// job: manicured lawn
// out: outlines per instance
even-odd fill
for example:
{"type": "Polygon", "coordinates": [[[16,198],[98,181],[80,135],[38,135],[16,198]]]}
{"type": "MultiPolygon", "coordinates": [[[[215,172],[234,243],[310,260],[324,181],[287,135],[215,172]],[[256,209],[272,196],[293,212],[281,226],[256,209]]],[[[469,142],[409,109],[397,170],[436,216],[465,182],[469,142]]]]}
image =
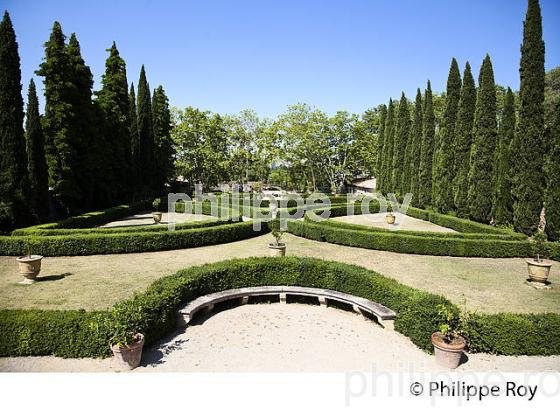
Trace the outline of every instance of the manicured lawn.
{"type": "MultiPolygon", "coordinates": [[[[104,255],[45,258],[39,282],[31,286],[18,286],[17,266],[13,257],[0,256],[0,308],[79,309],[93,310],[109,308],[116,302],[144,289],[156,278],[176,272],[180,268],[237,257],[264,256],[268,254],[267,243],[271,241],[270,235],[247,240],[213,246],[171,251],[120,255],[104,255]]],[[[360,265],[369,268],[413,287],[444,295],[452,301],[460,305],[465,297],[468,307],[483,312],[553,312],[560,313],[560,263],[555,262],[552,269],[551,278],[553,290],[536,290],[524,284],[527,274],[525,260],[520,258],[500,259],[466,258],[401,254],[341,246],[313,241],[290,235],[285,235],[289,255],[310,256],[360,265]]]]}

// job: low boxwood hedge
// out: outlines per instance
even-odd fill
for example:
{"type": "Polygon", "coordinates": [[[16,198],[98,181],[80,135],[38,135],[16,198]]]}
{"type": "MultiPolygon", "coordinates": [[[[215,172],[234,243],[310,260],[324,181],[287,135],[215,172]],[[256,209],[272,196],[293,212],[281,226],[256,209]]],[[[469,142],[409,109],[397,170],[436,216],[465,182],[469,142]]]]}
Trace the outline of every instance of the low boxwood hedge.
{"type": "Polygon", "coordinates": [[[44,256],[67,256],[122,253],[149,252],[196,247],[231,242],[261,235],[268,232],[265,224],[260,231],[254,231],[252,221],[248,221],[208,227],[187,229],[172,231],[142,232],[107,234],[78,234],[47,236],[0,236],[0,254],[17,256],[27,253],[29,249],[33,254],[40,254],[44,256]]]}
{"type": "MultiPolygon", "coordinates": [[[[411,235],[402,233],[371,231],[336,226],[323,222],[301,221],[288,221],[288,231],[292,234],[310,239],[348,246],[402,253],[445,256],[478,257],[502,258],[509,257],[527,257],[534,256],[535,252],[533,244],[527,240],[509,240],[497,239],[492,235],[488,235],[487,239],[474,239],[434,236],[411,235]]],[[[551,259],[560,260],[560,243],[547,243],[551,259]]]]}
{"type": "MultiPolygon", "coordinates": [[[[227,289],[249,286],[272,285],[294,285],[327,288],[370,299],[393,309],[397,314],[395,329],[408,337],[418,346],[427,351],[432,351],[430,336],[438,328],[437,305],[444,305],[455,312],[459,308],[443,297],[409,287],[362,267],[310,258],[254,258],[231,260],[181,270],[175,274],[158,279],[143,292],[115,305],[111,312],[74,312],[5,310],[0,312],[0,356],[29,355],[55,355],[65,357],[109,356],[109,336],[112,326],[126,324],[127,328],[144,333],[148,347],[176,329],[176,312],[184,304],[202,295],[227,289]]],[[[560,314],[504,314],[475,314],[467,334],[470,351],[512,355],[560,355],[560,314]]]]}

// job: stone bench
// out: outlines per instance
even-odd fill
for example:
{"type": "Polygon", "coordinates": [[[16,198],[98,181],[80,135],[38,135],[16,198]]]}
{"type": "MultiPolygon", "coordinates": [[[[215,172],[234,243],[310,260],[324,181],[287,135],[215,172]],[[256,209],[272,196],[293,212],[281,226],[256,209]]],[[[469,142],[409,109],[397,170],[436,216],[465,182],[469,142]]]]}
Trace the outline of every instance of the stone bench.
{"type": "Polygon", "coordinates": [[[249,297],[262,296],[274,296],[278,295],[281,303],[286,303],[286,295],[317,297],[321,306],[327,307],[329,300],[340,302],[352,306],[355,312],[362,314],[368,313],[376,317],[377,321],[385,328],[392,331],[396,313],[390,309],[380,304],[367,299],[332,290],[317,288],[293,286],[260,286],[258,287],[250,287],[227,290],[202,296],[190,302],[180,310],[178,318],[181,325],[187,325],[198,311],[205,309],[210,312],[217,303],[240,298],[241,304],[247,304],[249,297]]]}

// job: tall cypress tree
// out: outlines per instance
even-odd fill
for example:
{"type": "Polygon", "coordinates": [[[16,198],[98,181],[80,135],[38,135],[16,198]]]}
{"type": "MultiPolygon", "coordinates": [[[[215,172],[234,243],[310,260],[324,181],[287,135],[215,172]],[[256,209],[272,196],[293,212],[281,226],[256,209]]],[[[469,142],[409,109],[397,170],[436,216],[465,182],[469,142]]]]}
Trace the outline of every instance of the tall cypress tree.
{"type": "Polygon", "coordinates": [[[138,125],[137,114],[136,97],[133,82],[130,87],[129,100],[129,117],[130,121],[129,126],[129,130],[131,145],[131,182],[133,197],[133,199],[137,199],[139,196],[141,188],[141,175],[140,177],[141,168],[139,158],[139,145],[138,125]]]}
{"type": "Polygon", "coordinates": [[[384,133],[385,136],[384,141],[383,170],[382,175],[382,192],[390,192],[392,189],[391,182],[392,170],[393,148],[394,115],[394,103],[390,98],[388,107],[384,133]]]}
{"type": "Polygon", "coordinates": [[[555,120],[547,132],[549,139],[550,149],[548,154],[545,168],[547,183],[547,187],[545,196],[546,218],[546,232],[550,240],[560,241],[560,99],[556,105],[554,116],[555,120]]]}
{"type": "MultiPolygon", "coordinates": [[[[77,177],[80,188],[79,203],[73,212],[82,212],[91,208],[94,198],[94,177],[108,179],[106,191],[111,189],[112,181],[112,175],[110,171],[111,152],[107,145],[102,155],[95,156],[91,149],[94,142],[99,136],[97,130],[99,119],[94,117],[94,108],[92,102],[93,75],[90,69],[86,64],[81,54],[81,48],[75,33],[71,33],[66,50],[69,58],[70,70],[70,75],[66,80],[70,80],[72,84],[70,91],[70,99],[72,114],[70,128],[70,136],[76,151],[77,160],[73,170],[77,177]],[[93,171],[96,165],[104,165],[97,171],[93,171]]],[[[95,191],[96,196],[100,194],[95,191]]],[[[110,203],[100,205],[109,205],[110,203]]]]}
{"type": "Polygon", "coordinates": [[[154,186],[156,194],[161,194],[164,188],[164,184],[167,183],[171,175],[173,167],[173,145],[170,134],[171,130],[171,117],[169,107],[168,99],[162,86],[160,85],[154,91],[152,102],[155,152],[155,165],[156,177],[154,186]]]}
{"type": "Polygon", "coordinates": [[[432,166],[435,131],[435,118],[433,106],[431,85],[429,80],[425,93],[424,102],[423,125],[422,141],[419,178],[419,187],[418,206],[425,207],[432,204],[432,166]]]}
{"type": "Polygon", "coordinates": [[[531,235],[537,230],[543,203],[545,183],[542,166],[545,151],[544,130],[544,96],[545,74],[544,66],[545,50],[544,42],[542,38],[542,23],[540,7],[538,0],[529,0],[524,26],[523,43],[521,49],[520,78],[520,106],[518,127],[512,145],[512,152],[515,157],[513,165],[512,193],[514,197],[513,216],[515,229],[526,234],[531,235]]]}
{"type": "Polygon", "coordinates": [[[414,117],[411,136],[411,141],[412,147],[410,151],[411,159],[409,166],[410,178],[410,191],[413,195],[413,202],[415,205],[418,201],[420,187],[419,184],[419,177],[421,153],[423,125],[423,104],[421,91],[418,87],[415,103],[414,117]]]}
{"type": "Polygon", "coordinates": [[[16,226],[26,224],[29,220],[29,209],[26,203],[28,190],[27,177],[27,165],[23,124],[23,101],[21,93],[21,80],[20,61],[16,37],[9,14],[5,11],[0,27],[0,230],[8,230],[16,226]]]}
{"type": "Polygon", "coordinates": [[[45,157],[44,138],[39,110],[39,104],[34,81],[31,78],[28,91],[28,97],[25,132],[27,152],[29,183],[30,182],[29,198],[34,217],[37,222],[43,222],[47,220],[49,215],[48,170],[45,157]]]}
{"type": "Polygon", "coordinates": [[[454,209],[453,188],[453,179],[455,175],[454,163],[455,149],[454,144],[456,123],[461,91],[461,79],[458,64],[454,57],[451,63],[447,84],[446,104],[441,135],[438,139],[438,145],[435,149],[434,153],[433,186],[433,200],[434,206],[439,210],[445,212],[454,209]]]}
{"type": "Polygon", "coordinates": [[[105,72],[102,78],[102,89],[96,93],[98,102],[104,114],[107,124],[106,136],[111,144],[113,159],[111,169],[114,179],[113,189],[116,195],[116,200],[122,203],[129,201],[132,195],[132,172],[131,165],[132,159],[130,125],[130,102],[128,92],[128,86],[125,61],[121,57],[114,41],[111,48],[107,50],[109,54],[105,66],[105,72]]]}
{"type": "Polygon", "coordinates": [[[469,61],[465,66],[456,126],[455,131],[455,163],[456,175],[454,179],[454,204],[458,216],[466,217],[470,214],[468,199],[468,191],[469,181],[468,176],[470,168],[470,159],[474,118],[476,99],[476,88],[469,61]]]}
{"type": "Polygon", "coordinates": [[[379,122],[378,138],[376,163],[377,175],[376,173],[377,190],[381,190],[380,183],[380,178],[382,167],[383,158],[384,138],[385,123],[387,115],[387,106],[383,103],[379,108],[379,113],[380,117],[379,122]]]}
{"type": "Polygon", "coordinates": [[[142,66],[138,86],[137,109],[139,143],[138,156],[142,190],[141,188],[142,197],[146,198],[152,195],[155,183],[155,176],[154,141],[153,132],[153,123],[150,91],[145,72],[144,66],[142,66]]]}
{"type": "Polygon", "coordinates": [[[508,87],[504,103],[503,115],[498,134],[498,142],[494,162],[495,166],[494,179],[494,195],[492,216],[496,224],[503,225],[512,224],[512,205],[510,176],[511,170],[510,147],[515,131],[515,124],[516,120],[514,95],[510,87],[508,87]]]}
{"type": "Polygon", "coordinates": [[[491,221],[493,192],[493,166],[494,152],[496,147],[497,125],[496,115],[497,111],[496,100],[496,92],[492,64],[488,54],[482,64],[479,77],[479,87],[476,104],[472,147],[471,148],[468,197],[470,216],[474,220],[487,223],[491,221]]]}
{"type": "Polygon", "coordinates": [[[406,177],[406,172],[405,157],[410,131],[410,113],[408,105],[408,101],[403,91],[400,101],[395,132],[393,160],[393,165],[392,182],[393,190],[402,194],[406,177]]]}
{"type": "Polygon", "coordinates": [[[79,207],[81,200],[81,191],[77,164],[79,160],[79,147],[73,127],[74,108],[73,103],[76,91],[71,81],[73,77],[70,61],[66,48],[64,35],[59,23],[55,22],[49,39],[45,44],[45,58],[36,74],[44,77],[45,95],[45,112],[42,123],[46,142],[46,155],[49,172],[49,184],[53,189],[54,198],[67,215],[79,207]]]}

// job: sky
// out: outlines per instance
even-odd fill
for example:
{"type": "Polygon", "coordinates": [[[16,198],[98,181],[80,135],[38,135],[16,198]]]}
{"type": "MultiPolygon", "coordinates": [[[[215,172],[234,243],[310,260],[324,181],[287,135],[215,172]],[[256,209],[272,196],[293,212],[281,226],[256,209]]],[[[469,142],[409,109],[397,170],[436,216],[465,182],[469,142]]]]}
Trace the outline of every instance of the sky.
{"type": "MultiPolygon", "coordinates": [[[[108,49],[114,40],[127,65],[128,80],[137,83],[141,64],[145,65],[150,86],[163,85],[173,106],[182,107],[191,106],[223,114],[234,113],[247,108],[253,109],[263,116],[273,117],[285,111],[288,105],[300,102],[310,104],[332,114],[339,110],[359,113],[399,96],[402,90],[412,99],[418,87],[424,88],[428,78],[435,92],[444,91],[451,58],[456,57],[462,70],[466,61],[470,61],[475,79],[486,52],[491,55],[497,83],[518,89],[520,49],[527,0],[364,0],[237,1],[198,0],[168,1],[136,0],[132,1],[0,0],[0,9],[7,9],[11,15],[19,45],[25,96],[28,83],[44,57],[43,43],[48,39],[54,20],[59,21],[66,35],[76,32],[86,63],[91,67],[95,80],[94,89],[99,88],[108,49]]],[[[560,65],[560,0],[541,0],[547,70],[560,65]]],[[[42,85],[41,78],[35,78],[38,85],[42,85]]]]}

